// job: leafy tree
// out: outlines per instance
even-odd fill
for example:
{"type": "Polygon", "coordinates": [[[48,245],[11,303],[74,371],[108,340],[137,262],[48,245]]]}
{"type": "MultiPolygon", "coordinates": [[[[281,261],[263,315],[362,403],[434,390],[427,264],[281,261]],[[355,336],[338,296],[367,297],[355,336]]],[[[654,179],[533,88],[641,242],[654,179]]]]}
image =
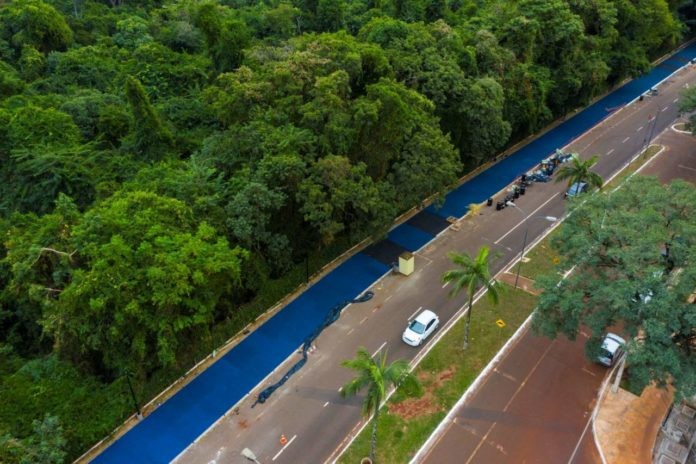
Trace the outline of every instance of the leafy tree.
{"type": "Polygon", "coordinates": [[[347,158],[334,155],[329,155],[316,161],[309,169],[309,176],[299,186],[298,197],[302,205],[301,210],[306,221],[313,225],[322,237],[324,243],[331,243],[338,234],[345,230],[355,239],[366,233],[375,232],[388,223],[392,215],[389,205],[383,202],[379,186],[367,175],[365,164],[352,165],[347,158]]]}
{"type": "Polygon", "coordinates": [[[497,305],[499,298],[499,293],[502,288],[495,280],[491,278],[489,268],[489,257],[490,251],[487,246],[482,246],[479,250],[477,255],[474,259],[465,253],[460,254],[453,252],[448,253],[448,257],[457,268],[447,271],[442,276],[442,281],[446,283],[452,283],[453,285],[450,291],[450,296],[456,296],[462,289],[466,289],[469,300],[469,307],[466,322],[463,349],[467,349],[469,342],[469,331],[471,316],[473,308],[473,298],[480,285],[484,287],[491,302],[497,305]]]}
{"type": "Polygon", "coordinates": [[[117,22],[116,25],[117,32],[113,37],[114,41],[118,46],[132,50],[134,50],[142,45],[153,41],[152,37],[148,32],[148,25],[147,21],[136,16],[130,16],[117,22]]]}
{"type": "Polygon", "coordinates": [[[60,464],[64,462],[66,440],[63,436],[63,430],[57,417],[46,413],[42,421],[33,420],[34,434],[25,440],[18,440],[8,435],[0,436],[0,449],[6,450],[0,453],[3,458],[3,462],[16,462],[20,464],[60,464]]]}
{"type": "Polygon", "coordinates": [[[409,371],[408,361],[397,360],[387,365],[387,352],[382,352],[377,361],[370,355],[365,348],[361,346],[358,350],[355,358],[343,362],[342,366],[352,370],[356,373],[356,377],[345,385],[340,392],[342,397],[354,396],[364,389],[367,390],[362,406],[362,413],[366,416],[372,416],[372,433],[370,457],[374,463],[377,440],[377,426],[380,407],[390,387],[402,388],[407,392],[416,393],[420,388],[419,380],[409,371]]]}
{"type": "Polygon", "coordinates": [[[121,372],[126,369],[149,374],[156,368],[175,364],[180,350],[186,348],[186,340],[196,334],[205,333],[216,318],[216,307],[221,298],[229,294],[240,281],[240,265],[248,254],[240,248],[230,249],[226,240],[218,236],[213,228],[204,223],[194,226],[189,208],[180,201],[144,192],[129,192],[115,196],[89,211],[73,230],[71,240],[79,252],[82,265],[72,270],[69,283],[52,299],[46,302],[45,330],[54,336],[64,355],[91,362],[95,368],[108,372],[121,372]]]}
{"type": "Polygon", "coordinates": [[[690,128],[692,135],[696,135],[696,87],[692,87],[687,89],[682,92],[682,97],[679,108],[681,113],[691,113],[689,116],[690,128]]]}
{"type": "Polygon", "coordinates": [[[17,71],[10,65],[4,62],[0,61],[0,97],[8,97],[23,92],[26,85],[17,71]]]}
{"type": "Polygon", "coordinates": [[[64,17],[50,5],[39,0],[16,0],[0,10],[0,37],[10,42],[17,50],[21,50],[24,45],[30,45],[44,53],[55,50],[64,50],[72,43],[73,34],[64,17]]]}
{"type": "Polygon", "coordinates": [[[574,339],[583,326],[589,327],[592,334],[586,345],[588,357],[593,360],[598,353],[602,335],[618,326],[627,334],[627,364],[631,383],[640,389],[653,380],[659,384],[673,383],[679,395],[688,397],[696,393],[696,331],[696,312],[687,300],[696,286],[696,269],[693,265],[695,249],[696,223],[693,206],[696,200],[696,188],[680,180],[663,187],[656,178],[635,177],[618,190],[608,194],[593,195],[565,221],[559,237],[551,243],[566,263],[573,263],[574,271],[559,285],[557,274],[537,279],[537,285],[543,292],[533,319],[533,329],[551,338],[560,333],[574,339]]]}
{"type": "Polygon", "coordinates": [[[345,2],[341,0],[318,0],[316,10],[316,19],[317,29],[321,31],[335,31],[341,29],[344,25],[345,2]]]}
{"type": "Polygon", "coordinates": [[[70,146],[76,144],[80,139],[79,129],[69,115],[52,108],[44,109],[32,106],[26,106],[16,110],[9,121],[8,130],[8,141],[11,147],[17,149],[25,149],[41,145],[52,146],[70,146]]]}
{"type": "Polygon", "coordinates": [[[599,156],[595,155],[589,159],[583,161],[577,156],[573,156],[571,159],[571,164],[562,166],[557,172],[555,182],[567,181],[569,187],[576,183],[581,182],[587,183],[590,188],[601,188],[605,182],[600,175],[591,171],[591,167],[597,162],[599,156]]]}
{"type": "Polygon", "coordinates": [[[169,129],[161,120],[151,103],[149,98],[142,85],[136,78],[129,76],[126,80],[126,95],[133,117],[134,128],[130,142],[134,150],[145,159],[155,161],[164,158],[172,148],[173,142],[173,136],[169,129]]]}
{"type": "Polygon", "coordinates": [[[56,91],[63,92],[74,87],[88,87],[97,89],[103,92],[107,92],[113,89],[122,90],[123,82],[118,80],[122,67],[121,62],[126,60],[127,56],[122,56],[119,47],[108,47],[101,45],[91,45],[72,49],[63,53],[53,52],[48,55],[47,63],[49,80],[55,87],[56,91]]]}
{"type": "Polygon", "coordinates": [[[19,59],[19,68],[23,78],[26,81],[33,81],[42,76],[46,66],[46,59],[44,55],[40,53],[37,49],[30,45],[25,45],[22,49],[20,58],[19,59]]]}

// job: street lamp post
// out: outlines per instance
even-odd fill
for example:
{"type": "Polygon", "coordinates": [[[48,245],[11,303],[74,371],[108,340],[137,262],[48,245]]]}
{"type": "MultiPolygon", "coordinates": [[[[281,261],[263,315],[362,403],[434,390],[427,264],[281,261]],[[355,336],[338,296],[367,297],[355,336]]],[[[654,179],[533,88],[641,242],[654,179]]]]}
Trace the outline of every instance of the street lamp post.
{"type": "MultiPolygon", "coordinates": [[[[528,224],[525,229],[524,237],[520,257],[517,268],[514,286],[515,290],[517,288],[522,264],[524,257],[525,253],[529,226],[528,228],[528,224]]],[[[511,206],[518,210],[526,220],[527,216],[526,213],[513,202],[509,201],[505,203],[507,206],[511,206]]],[[[553,222],[557,221],[557,218],[553,216],[535,216],[528,219],[543,219],[548,221],[553,222]]]]}
{"type": "Polygon", "coordinates": [[[134,390],[131,383],[130,376],[130,372],[126,371],[126,373],[125,373],[127,381],[132,398],[135,407],[137,412],[137,418],[141,420],[142,416],[141,410],[135,395],[134,390]]]}

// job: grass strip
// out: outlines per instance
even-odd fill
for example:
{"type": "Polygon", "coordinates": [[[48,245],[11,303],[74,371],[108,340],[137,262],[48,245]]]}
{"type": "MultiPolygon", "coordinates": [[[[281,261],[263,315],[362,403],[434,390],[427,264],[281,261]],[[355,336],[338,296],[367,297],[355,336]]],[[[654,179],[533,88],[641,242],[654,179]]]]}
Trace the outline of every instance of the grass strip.
{"type": "MultiPolygon", "coordinates": [[[[378,427],[376,462],[386,463],[399,462],[404,463],[409,461],[464,392],[528,316],[536,305],[537,297],[506,285],[506,290],[500,299],[499,305],[495,306],[485,297],[475,304],[471,323],[469,349],[462,351],[464,318],[457,322],[453,327],[418,365],[414,372],[423,384],[424,392],[420,398],[407,398],[398,390],[381,412],[378,427]],[[495,324],[500,318],[506,325],[501,329],[495,324]]],[[[338,462],[354,464],[369,454],[371,427],[366,427],[338,462]]],[[[465,295],[458,296],[464,301],[465,295]]]]}

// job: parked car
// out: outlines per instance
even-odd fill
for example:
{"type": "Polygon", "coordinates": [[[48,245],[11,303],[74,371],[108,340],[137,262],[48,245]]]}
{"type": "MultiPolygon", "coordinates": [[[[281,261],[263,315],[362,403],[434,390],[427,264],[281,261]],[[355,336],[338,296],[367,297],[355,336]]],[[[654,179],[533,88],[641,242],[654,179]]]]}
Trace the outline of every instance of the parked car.
{"type": "Polygon", "coordinates": [[[414,346],[420,346],[435,330],[439,324],[439,318],[435,313],[427,309],[425,309],[412,320],[409,323],[402,336],[402,340],[409,345],[414,346]]]}
{"type": "Polygon", "coordinates": [[[623,352],[626,341],[619,336],[613,333],[607,333],[604,337],[599,355],[597,359],[599,363],[608,367],[612,366],[616,360],[620,357],[623,352]]]}
{"type": "Polygon", "coordinates": [[[587,192],[588,188],[588,184],[584,182],[577,182],[572,185],[568,189],[565,194],[565,197],[571,197],[576,196],[582,193],[587,192]]]}

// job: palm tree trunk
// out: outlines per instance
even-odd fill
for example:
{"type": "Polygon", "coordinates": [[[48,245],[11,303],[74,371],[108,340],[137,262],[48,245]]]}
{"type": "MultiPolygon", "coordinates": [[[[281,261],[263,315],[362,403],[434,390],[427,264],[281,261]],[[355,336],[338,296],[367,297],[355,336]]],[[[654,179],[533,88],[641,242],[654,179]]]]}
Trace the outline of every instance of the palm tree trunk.
{"type": "Polygon", "coordinates": [[[469,340],[469,331],[470,325],[471,315],[473,308],[473,296],[474,295],[470,296],[469,305],[465,327],[465,332],[464,339],[463,350],[466,350],[468,348],[469,340]]]}
{"type": "Polygon", "coordinates": [[[372,463],[376,462],[375,461],[375,455],[377,439],[377,428],[379,411],[379,407],[381,399],[378,399],[373,419],[372,436],[371,441],[371,445],[370,458],[372,463]]]}

